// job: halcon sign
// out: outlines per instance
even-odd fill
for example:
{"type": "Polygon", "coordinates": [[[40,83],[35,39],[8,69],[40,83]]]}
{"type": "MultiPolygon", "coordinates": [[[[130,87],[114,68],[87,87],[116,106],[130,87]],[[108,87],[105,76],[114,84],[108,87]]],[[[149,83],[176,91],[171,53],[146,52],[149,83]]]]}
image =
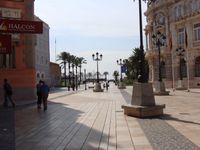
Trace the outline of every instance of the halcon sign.
{"type": "Polygon", "coordinates": [[[0,54],[4,54],[11,53],[11,35],[0,35],[0,54]]]}
{"type": "Polygon", "coordinates": [[[27,21],[15,20],[11,20],[1,19],[0,22],[0,33],[42,33],[43,31],[43,23],[39,21],[27,21]]]}

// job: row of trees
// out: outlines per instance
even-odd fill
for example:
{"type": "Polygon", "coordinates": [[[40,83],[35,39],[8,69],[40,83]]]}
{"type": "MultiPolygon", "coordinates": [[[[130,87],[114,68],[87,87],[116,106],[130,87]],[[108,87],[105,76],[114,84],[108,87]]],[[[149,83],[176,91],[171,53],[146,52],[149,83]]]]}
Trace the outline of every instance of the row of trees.
{"type": "MultiPolygon", "coordinates": [[[[88,79],[95,79],[97,75],[97,71],[96,73],[88,72],[87,75],[88,79]]],[[[100,76],[104,76],[105,81],[107,81],[107,77],[109,73],[108,73],[106,70],[103,74],[99,73],[100,76]]]]}
{"type": "Polygon", "coordinates": [[[72,87],[74,91],[75,85],[77,90],[78,87],[77,85],[78,81],[78,68],[80,69],[79,72],[80,73],[79,78],[80,76],[79,83],[83,80],[81,78],[82,74],[81,72],[82,64],[86,64],[86,60],[82,57],[78,57],[70,54],[71,53],[65,52],[61,52],[60,55],[57,56],[57,61],[58,61],[62,62],[60,64],[64,70],[64,86],[67,87],[67,72],[66,74],[67,67],[68,65],[68,89],[69,91],[71,86],[72,87]],[[76,82],[75,80],[76,78],[76,82]]]}

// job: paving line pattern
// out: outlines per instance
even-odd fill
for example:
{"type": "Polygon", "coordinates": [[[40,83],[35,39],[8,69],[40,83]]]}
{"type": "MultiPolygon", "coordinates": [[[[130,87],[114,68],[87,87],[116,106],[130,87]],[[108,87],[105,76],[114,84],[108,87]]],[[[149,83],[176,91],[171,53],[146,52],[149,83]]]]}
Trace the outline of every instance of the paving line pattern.
{"type": "MultiPolygon", "coordinates": [[[[194,144],[180,133],[166,122],[164,120],[160,119],[154,119],[156,118],[148,119],[140,119],[138,118],[137,120],[143,130],[145,134],[152,146],[154,150],[200,150],[200,148],[194,144]]],[[[120,93],[125,97],[123,98],[130,101],[131,99],[131,94],[124,90],[120,93]]]]}

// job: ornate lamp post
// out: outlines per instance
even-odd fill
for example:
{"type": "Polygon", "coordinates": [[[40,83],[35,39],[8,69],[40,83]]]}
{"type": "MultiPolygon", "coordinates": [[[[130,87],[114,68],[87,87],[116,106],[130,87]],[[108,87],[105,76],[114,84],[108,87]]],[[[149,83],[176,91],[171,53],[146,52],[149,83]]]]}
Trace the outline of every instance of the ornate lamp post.
{"type": "Polygon", "coordinates": [[[117,63],[120,67],[120,72],[121,70],[120,75],[120,80],[122,83],[122,67],[125,63],[125,60],[122,60],[121,58],[115,62],[117,62],[117,63]]]}
{"type": "Polygon", "coordinates": [[[99,61],[101,61],[103,56],[103,55],[98,53],[97,51],[95,56],[95,54],[92,54],[92,56],[93,60],[97,62],[97,82],[96,83],[93,91],[96,92],[103,92],[103,89],[101,89],[101,85],[99,81],[99,61]]]}
{"type": "Polygon", "coordinates": [[[181,61],[184,56],[185,50],[181,47],[180,47],[176,49],[177,55],[178,57],[179,55],[179,68],[180,66],[179,70],[180,80],[184,79],[183,78],[182,71],[181,61]]]}
{"type": "Polygon", "coordinates": [[[93,55],[92,53],[92,57],[94,61],[97,61],[97,83],[99,83],[99,61],[101,61],[103,56],[101,53],[100,56],[98,52],[96,52],[96,58],[94,53],[93,55]]]}
{"type": "Polygon", "coordinates": [[[117,63],[120,67],[121,72],[120,73],[120,82],[118,86],[119,89],[125,89],[126,88],[122,81],[122,66],[126,65],[125,64],[125,60],[122,60],[121,58],[115,62],[117,62],[117,63]]]}
{"type": "Polygon", "coordinates": [[[152,35],[152,40],[154,44],[158,49],[158,63],[159,73],[159,77],[158,81],[155,85],[155,90],[154,94],[157,95],[169,95],[169,91],[166,91],[165,89],[165,85],[163,81],[162,80],[161,63],[161,53],[160,55],[161,51],[160,53],[161,49],[160,49],[162,45],[163,47],[166,41],[166,36],[159,31],[156,32],[156,33],[152,35]]]}
{"type": "Polygon", "coordinates": [[[161,61],[160,56],[161,58],[160,53],[160,47],[163,46],[164,46],[166,40],[166,36],[161,33],[158,31],[157,33],[152,35],[152,38],[155,45],[157,46],[158,50],[158,59],[159,65],[158,63],[159,71],[159,80],[157,81],[162,82],[162,78],[161,67],[161,61]]]}

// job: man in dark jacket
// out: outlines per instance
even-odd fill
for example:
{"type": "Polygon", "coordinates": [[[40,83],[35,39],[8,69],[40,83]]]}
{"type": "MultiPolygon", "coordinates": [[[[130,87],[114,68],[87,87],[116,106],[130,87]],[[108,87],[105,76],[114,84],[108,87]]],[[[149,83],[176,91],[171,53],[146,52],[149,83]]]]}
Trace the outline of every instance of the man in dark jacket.
{"type": "Polygon", "coordinates": [[[42,97],[41,90],[42,82],[41,79],[37,85],[36,84],[37,92],[37,99],[38,97],[37,102],[38,109],[41,109],[42,97]]]}
{"type": "Polygon", "coordinates": [[[48,110],[47,109],[47,100],[49,92],[49,89],[48,84],[47,86],[43,80],[42,83],[40,90],[41,90],[42,100],[44,108],[44,111],[48,110]]]}
{"type": "Polygon", "coordinates": [[[11,103],[13,108],[15,107],[15,104],[13,100],[12,99],[12,95],[13,91],[12,93],[12,88],[10,84],[9,84],[7,79],[4,79],[4,83],[3,87],[4,91],[4,104],[2,104],[6,107],[8,107],[8,99],[11,103]]]}

